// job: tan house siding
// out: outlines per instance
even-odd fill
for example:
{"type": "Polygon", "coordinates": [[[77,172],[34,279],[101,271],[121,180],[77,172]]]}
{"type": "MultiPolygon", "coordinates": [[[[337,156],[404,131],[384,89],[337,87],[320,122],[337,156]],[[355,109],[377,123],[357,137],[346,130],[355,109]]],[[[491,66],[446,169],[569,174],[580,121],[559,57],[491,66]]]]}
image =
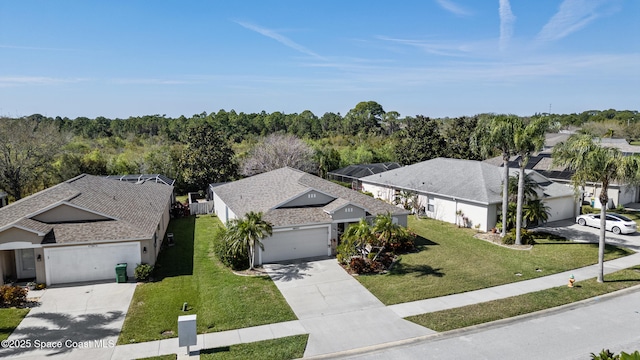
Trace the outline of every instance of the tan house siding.
{"type": "Polygon", "coordinates": [[[0,233],[0,245],[13,242],[27,242],[35,245],[39,245],[42,241],[42,237],[32,232],[23,230],[18,228],[10,228],[0,233]]]}
{"type": "Polygon", "coordinates": [[[99,220],[110,220],[110,218],[65,204],[62,204],[58,206],[37,215],[32,219],[46,223],[71,222],[96,221],[99,220]]]}

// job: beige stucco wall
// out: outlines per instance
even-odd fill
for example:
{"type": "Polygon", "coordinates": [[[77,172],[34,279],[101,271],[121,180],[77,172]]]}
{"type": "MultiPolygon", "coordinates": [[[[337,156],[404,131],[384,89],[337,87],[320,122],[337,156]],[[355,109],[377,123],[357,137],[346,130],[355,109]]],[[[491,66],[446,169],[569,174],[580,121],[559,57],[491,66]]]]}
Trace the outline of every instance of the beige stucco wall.
{"type": "Polygon", "coordinates": [[[6,230],[0,233],[0,245],[9,243],[14,242],[25,242],[37,245],[41,244],[43,237],[37,235],[37,234],[17,228],[13,227],[6,230]]]}
{"type": "Polygon", "coordinates": [[[35,216],[33,219],[46,223],[67,222],[75,222],[99,220],[107,220],[107,217],[96,214],[80,209],[64,204],[63,204],[56,207],[35,216]]]}
{"type": "Polygon", "coordinates": [[[41,284],[46,284],[46,273],[45,264],[44,249],[42,248],[35,248],[34,251],[34,256],[36,260],[35,264],[36,270],[36,283],[41,284]],[[40,262],[37,260],[39,255],[41,258],[40,262]]]}

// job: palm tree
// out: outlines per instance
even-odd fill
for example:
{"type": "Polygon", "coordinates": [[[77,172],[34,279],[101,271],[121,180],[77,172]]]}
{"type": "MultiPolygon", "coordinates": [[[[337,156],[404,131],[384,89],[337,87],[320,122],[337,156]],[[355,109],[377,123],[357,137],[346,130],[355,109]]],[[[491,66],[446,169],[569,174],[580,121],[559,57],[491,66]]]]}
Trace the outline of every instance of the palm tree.
{"type": "MultiPolygon", "coordinates": [[[[537,199],[538,195],[538,191],[542,188],[541,187],[538,182],[535,181],[529,174],[525,173],[524,180],[524,187],[523,192],[526,206],[527,201],[537,199]]],[[[519,174],[516,174],[516,176],[510,176],[509,181],[509,203],[516,203],[519,184],[519,174]]]]}
{"type": "Polygon", "coordinates": [[[576,190],[588,182],[600,183],[601,189],[599,199],[601,206],[599,247],[598,258],[599,263],[598,282],[604,282],[603,270],[604,266],[605,232],[606,210],[608,203],[608,187],[614,181],[638,182],[640,178],[640,156],[625,156],[616,148],[603,147],[589,135],[572,135],[568,140],[555,146],[552,155],[554,165],[564,166],[573,171],[572,182],[576,190]]]}
{"type": "Polygon", "coordinates": [[[549,207],[545,205],[542,201],[538,199],[533,199],[535,200],[530,200],[524,205],[522,215],[527,224],[542,222],[547,221],[549,216],[549,207]]]}
{"type": "Polygon", "coordinates": [[[541,150],[544,144],[545,134],[548,128],[548,121],[544,118],[538,118],[525,125],[521,120],[515,121],[516,129],[515,127],[513,142],[515,152],[519,157],[519,175],[516,215],[516,234],[515,245],[522,245],[521,237],[522,214],[524,202],[525,176],[525,168],[532,153],[536,152],[541,150]]]}
{"type": "MultiPolygon", "coordinates": [[[[343,235],[343,238],[348,241],[353,241],[357,247],[361,250],[369,243],[371,243],[376,240],[375,234],[371,226],[365,219],[361,219],[356,225],[352,225],[347,228],[343,235]]],[[[363,251],[360,251],[362,257],[364,257],[363,251]]]]}
{"type": "Polygon", "coordinates": [[[499,115],[491,118],[482,119],[479,123],[472,141],[484,157],[489,157],[496,150],[500,151],[503,162],[503,190],[502,213],[503,213],[502,220],[503,223],[501,237],[506,235],[507,226],[508,196],[509,169],[508,164],[510,157],[514,152],[514,136],[516,125],[520,120],[516,115],[499,115]]]}
{"type": "Polygon", "coordinates": [[[227,223],[227,228],[225,240],[230,243],[230,251],[237,253],[247,251],[249,259],[249,269],[254,270],[255,252],[256,245],[263,249],[265,248],[261,240],[272,235],[272,224],[262,219],[262,212],[255,212],[251,211],[246,214],[244,218],[240,219],[234,219],[227,223]]]}

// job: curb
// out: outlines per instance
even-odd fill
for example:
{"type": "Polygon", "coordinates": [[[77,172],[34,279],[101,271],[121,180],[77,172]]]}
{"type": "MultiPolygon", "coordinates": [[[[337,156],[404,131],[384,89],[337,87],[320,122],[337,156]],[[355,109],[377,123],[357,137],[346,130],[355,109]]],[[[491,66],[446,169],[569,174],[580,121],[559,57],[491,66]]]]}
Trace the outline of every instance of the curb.
{"type": "Polygon", "coordinates": [[[490,322],[433,334],[391,342],[338,352],[313,356],[311,357],[304,357],[304,359],[336,359],[383,350],[390,348],[410,345],[428,340],[443,339],[459,336],[465,334],[473,334],[487,329],[500,327],[524,320],[552,315],[558,313],[580,307],[588,306],[595,303],[619,297],[633,292],[640,291],[640,285],[635,286],[623,289],[591,298],[555,307],[504,319],[497,320],[490,322]]]}

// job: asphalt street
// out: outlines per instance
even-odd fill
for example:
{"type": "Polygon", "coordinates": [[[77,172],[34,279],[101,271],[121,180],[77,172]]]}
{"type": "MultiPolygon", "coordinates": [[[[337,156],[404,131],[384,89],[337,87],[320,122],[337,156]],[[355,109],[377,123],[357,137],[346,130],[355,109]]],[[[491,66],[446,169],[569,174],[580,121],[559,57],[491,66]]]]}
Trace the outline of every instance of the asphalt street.
{"type": "Polygon", "coordinates": [[[487,325],[424,337],[409,343],[388,344],[376,349],[360,349],[361,353],[344,353],[334,357],[342,359],[378,359],[382,360],[405,359],[537,359],[590,359],[590,352],[598,353],[603,349],[609,349],[614,352],[640,350],[640,288],[636,288],[621,295],[600,297],[564,307],[563,309],[487,325]]]}

